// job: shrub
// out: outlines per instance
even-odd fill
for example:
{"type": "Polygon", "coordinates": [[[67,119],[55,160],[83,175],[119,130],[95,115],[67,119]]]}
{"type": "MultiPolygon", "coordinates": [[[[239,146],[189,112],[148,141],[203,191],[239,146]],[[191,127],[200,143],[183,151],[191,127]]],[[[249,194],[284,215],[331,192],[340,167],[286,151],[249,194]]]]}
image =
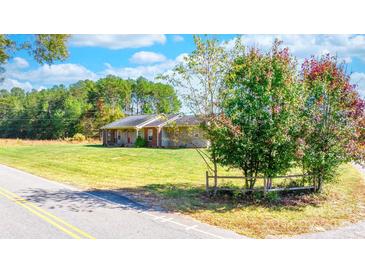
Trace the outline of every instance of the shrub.
{"type": "Polygon", "coordinates": [[[75,141],[82,142],[86,140],[86,138],[83,134],[79,133],[77,133],[72,137],[72,141],[75,141]]]}
{"type": "Polygon", "coordinates": [[[270,203],[275,203],[279,201],[280,199],[280,194],[277,192],[268,192],[265,197],[266,200],[270,203]]]}
{"type": "Polygon", "coordinates": [[[135,147],[146,147],[147,145],[147,141],[143,138],[140,136],[138,136],[135,142],[135,147]]]}

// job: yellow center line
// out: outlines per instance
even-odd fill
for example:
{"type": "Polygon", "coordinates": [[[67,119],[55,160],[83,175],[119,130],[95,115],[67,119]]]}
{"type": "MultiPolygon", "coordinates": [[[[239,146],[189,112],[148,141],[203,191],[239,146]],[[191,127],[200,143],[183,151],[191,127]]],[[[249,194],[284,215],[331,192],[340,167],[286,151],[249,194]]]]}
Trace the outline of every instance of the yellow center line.
{"type": "Polygon", "coordinates": [[[80,235],[90,239],[95,239],[95,238],[78,228],[70,224],[58,217],[46,211],[23,198],[16,194],[5,189],[0,186],[0,195],[5,197],[19,205],[25,208],[34,214],[47,222],[51,224],[65,233],[74,238],[79,239],[81,238],[80,235]],[[64,226],[68,227],[69,229],[65,228],[64,226]],[[57,223],[63,224],[63,226],[57,223]]]}

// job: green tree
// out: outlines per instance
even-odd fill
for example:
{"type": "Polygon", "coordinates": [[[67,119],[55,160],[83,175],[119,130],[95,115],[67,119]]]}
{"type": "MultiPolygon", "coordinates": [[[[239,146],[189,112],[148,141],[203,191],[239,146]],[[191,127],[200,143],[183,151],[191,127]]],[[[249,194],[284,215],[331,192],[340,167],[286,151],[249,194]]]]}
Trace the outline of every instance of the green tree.
{"type": "Polygon", "coordinates": [[[322,188],[323,183],[331,181],[336,174],[336,171],[339,165],[350,161],[363,160],[365,155],[364,144],[364,134],[363,130],[365,115],[365,102],[360,97],[356,90],[356,87],[350,84],[350,78],[347,74],[343,65],[338,63],[336,58],[327,54],[318,59],[313,57],[305,61],[302,67],[302,77],[306,99],[302,114],[304,121],[302,127],[301,152],[300,156],[304,169],[309,173],[316,175],[316,180],[319,192],[322,188]]]}
{"type": "Polygon", "coordinates": [[[153,105],[154,113],[166,113],[164,114],[176,113],[180,110],[181,106],[181,103],[177,96],[176,92],[172,86],[170,85],[165,84],[161,83],[152,83],[153,91],[153,105]]]}
{"type": "Polygon", "coordinates": [[[226,166],[238,168],[242,170],[245,177],[249,177],[245,180],[246,187],[251,188],[255,185],[256,177],[260,174],[270,178],[288,171],[292,166],[295,158],[299,111],[302,102],[301,97],[301,91],[297,76],[295,59],[289,54],[288,49],[279,49],[280,44],[277,40],[268,54],[260,52],[257,48],[252,48],[246,55],[236,58],[226,79],[227,90],[223,94],[223,99],[220,107],[223,111],[212,123],[212,127],[208,132],[214,140],[211,149],[215,151],[218,162],[226,166]]]}
{"type": "Polygon", "coordinates": [[[82,120],[81,128],[84,128],[84,134],[88,136],[98,136],[100,127],[124,116],[125,112],[129,110],[131,97],[131,82],[116,76],[108,75],[107,77],[99,79],[95,84],[88,82],[83,82],[82,84],[83,88],[87,90],[87,96],[88,108],[82,120]]]}
{"type": "Polygon", "coordinates": [[[100,79],[96,82],[96,94],[95,99],[103,98],[105,103],[110,107],[112,112],[121,111],[127,111],[129,108],[131,93],[131,86],[129,82],[117,76],[109,75],[107,77],[100,79]]]}
{"type": "MultiPolygon", "coordinates": [[[[237,37],[235,44],[231,49],[228,44],[221,44],[217,39],[206,36],[203,37],[195,35],[194,37],[195,49],[190,55],[184,56],[183,61],[178,64],[172,71],[164,75],[161,75],[157,78],[167,81],[175,87],[181,95],[190,112],[194,114],[205,125],[204,129],[208,131],[212,121],[220,111],[219,106],[220,106],[222,93],[225,89],[225,82],[224,80],[232,62],[240,55],[245,52],[240,37],[237,37]]],[[[212,170],[214,174],[217,174],[217,163],[215,154],[214,145],[211,145],[209,160],[213,163],[213,167],[207,166],[212,170]]],[[[202,157],[208,156],[204,152],[198,151],[202,157]]],[[[210,143],[213,144],[216,140],[210,138],[210,143]]],[[[217,185],[216,178],[214,184],[217,185]]],[[[212,135],[207,135],[208,138],[212,135]]]]}
{"type": "Polygon", "coordinates": [[[23,46],[29,49],[31,54],[37,62],[42,64],[44,63],[51,64],[55,61],[63,61],[68,58],[69,54],[67,46],[67,42],[70,36],[66,34],[35,34],[35,40],[33,44],[28,42],[23,46]]]}
{"type": "Polygon", "coordinates": [[[68,58],[69,54],[67,46],[67,42],[70,36],[66,34],[37,34],[32,36],[28,35],[29,39],[26,41],[18,44],[13,40],[8,35],[0,34],[0,73],[4,72],[4,68],[1,67],[1,65],[5,64],[8,60],[16,51],[23,50],[27,50],[32,57],[40,64],[46,63],[47,64],[51,64],[56,61],[62,61],[68,58]]]}
{"type": "Polygon", "coordinates": [[[143,77],[139,77],[132,85],[132,97],[131,112],[137,114],[165,113],[165,114],[176,113],[181,109],[181,103],[178,97],[174,88],[170,85],[162,83],[155,83],[150,81],[143,77]]]}

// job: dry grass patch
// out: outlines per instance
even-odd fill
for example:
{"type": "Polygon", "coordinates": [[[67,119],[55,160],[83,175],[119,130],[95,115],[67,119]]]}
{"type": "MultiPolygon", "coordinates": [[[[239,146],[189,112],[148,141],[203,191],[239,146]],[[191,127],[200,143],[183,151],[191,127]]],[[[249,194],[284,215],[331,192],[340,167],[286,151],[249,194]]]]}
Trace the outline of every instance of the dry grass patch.
{"type": "Polygon", "coordinates": [[[288,237],[304,233],[317,232],[332,229],[338,226],[356,222],[365,219],[365,187],[363,179],[357,170],[350,165],[346,165],[341,168],[339,177],[337,182],[330,185],[325,186],[323,193],[319,194],[307,194],[292,196],[283,196],[276,202],[252,202],[248,203],[240,202],[227,206],[227,204],[217,211],[219,205],[213,205],[209,208],[190,213],[192,216],[202,221],[229,229],[248,236],[260,238],[265,238],[288,237]]]}
{"type": "Polygon", "coordinates": [[[21,139],[8,139],[0,138],[0,147],[22,146],[37,145],[49,145],[70,144],[99,144],[100,142],[99,140],[95,139],[88,139],[82,142],[69,140],[41,140],[21,139]]]}

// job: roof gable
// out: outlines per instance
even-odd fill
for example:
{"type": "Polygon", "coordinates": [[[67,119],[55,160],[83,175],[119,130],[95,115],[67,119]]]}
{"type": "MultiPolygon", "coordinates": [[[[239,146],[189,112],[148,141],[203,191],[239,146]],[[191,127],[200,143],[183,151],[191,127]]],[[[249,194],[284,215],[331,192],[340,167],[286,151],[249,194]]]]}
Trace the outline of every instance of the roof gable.
{"type": "Polygon", "coordinates": [[[143,126],[150,127],[160,127],[167,123],[175,120],[181,116],[180,114],[173,114],[171,115],[162,115],[157,119],[154,120],[150,122],[143,126]]]}
{"type": "Polygon", "coordinates": [[[136,128],[142,126],[147,123],[153,121],[159,117],[159,115],[154,114],[156,115],[138,115],[128,116],[124,118],[118,120],[104,126],[100,129],[104,129],[123,128],[136,128]]]}
{"type": "Polygon", "coordinates": [[[177,126],[195,126],[200,125],[201,122],[196,116],[192,115],[183,115],[176,119],[174,122],[176,125],[177,126]]]}

